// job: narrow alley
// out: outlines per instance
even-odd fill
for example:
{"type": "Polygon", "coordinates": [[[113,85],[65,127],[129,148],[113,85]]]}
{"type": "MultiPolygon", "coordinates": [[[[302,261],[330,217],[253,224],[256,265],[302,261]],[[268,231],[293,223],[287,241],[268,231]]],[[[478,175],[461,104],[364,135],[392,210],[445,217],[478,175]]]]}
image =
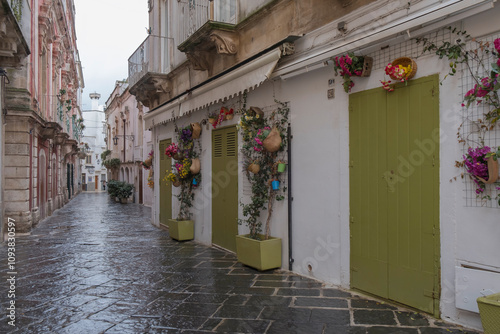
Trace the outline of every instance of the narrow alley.
{"type": "Polygon", "coordinates": [[[157,228],[150,223],[150,209],[140,205],[115,203],[104,193],[82,193],[52,216],[38,224],[30,236],[16,236],[14,268],[7,268],[7,244],[2,244],[1,306],[2,310],[0,333],[199,333],[369,333],[447,334],[473,332],[447,325],[442,322],[414,312],[369,299],[284,271],[259,272],[239,264],[233,254],[192,242],[177,242],[170,239],[168,232],[157,228]],[[8,299],[9,272],[15,272],[14,288],[15,299],[8,299]],[[15,315],[15,327],[9,325],[9,314],[15,315]],[[14,313],[7,310],[12,300],[16,300],[14,313]]]}

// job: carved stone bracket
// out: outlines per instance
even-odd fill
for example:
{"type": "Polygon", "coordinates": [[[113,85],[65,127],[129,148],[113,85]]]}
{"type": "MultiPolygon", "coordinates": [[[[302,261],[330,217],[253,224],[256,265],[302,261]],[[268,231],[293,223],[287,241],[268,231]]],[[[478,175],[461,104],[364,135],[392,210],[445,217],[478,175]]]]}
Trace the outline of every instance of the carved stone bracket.
{"type": "Polygon", "coordinates": [[[233,32],[221,31],[216,31],[210,34],[210,41],[215,44],[216,48],[218,54],[228,54],[232,55],[237,53],[239,45],[239,39],[237,33],[233,32]]]}
{"type": "Polygon", "coordinates": [[[188,38],[185,42],[178,46],[178,49],[185,54],[195,70],[206,71],[212,73],[211,69],[217,57],[237,55],[239,48],[239,35],[234,25],[228,24],[223,24],[209,21],[188,38]]]}
{"type": "Polygon", "coordinates": [[[45,140],[50,139],[54,139],[59,132],[62,131],[62,127],[56,122],[47,122],[44,128],[41,129],[40,133],[43,139],[45,140]]]}

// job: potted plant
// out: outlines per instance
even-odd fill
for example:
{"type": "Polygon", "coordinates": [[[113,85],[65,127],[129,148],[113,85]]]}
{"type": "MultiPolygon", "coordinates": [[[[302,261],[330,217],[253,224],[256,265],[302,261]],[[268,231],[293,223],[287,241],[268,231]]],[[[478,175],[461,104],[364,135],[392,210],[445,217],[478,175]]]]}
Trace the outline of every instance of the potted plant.
{"type": "Polygon", "coordinates": [[[111,199],[115,199],[117,197],[118,181],[114,180],[110,180],[107,184],[107,191],[111,199]]]}
{"type": "Polygon", "coordinates": [[[117,196],[122,204],[127,204],[129,200],[129,198],[132,194],[134,189],[134,185],[124,182],[118,185],[117,193],[117,196]]]}
{"type": "Polygon", "coordinates": [[[366,77],[370,75],[373,62],[373,60],[371,57],[363,56],[357,56],[350,52],[346,55],[334,58],[334,70],[336,75],[342,76],[344,80],[343,84],[344,92],[349,93],[354,85],[354,82],[352,81],[352,77],[366,77]]]}
{"type": "Polygon", "coordinates": [[[171,171],[164,179],[167,183],[179,188],[179,192],[175,196],[179,202],[179,213],[177,219],[169,219],[167,224],[171,238],[180,241],[190,240],[194,239],[194,222],[191,218],[192,215],[190,210],[193,205],[194,197],[194,190],[199,184],[201,180],[201,176],[200,172],[201,166],[199,156],[200,145],[198,139],[200,137],[195,134],[192,125],[178,129],[178,144],[174,143],[167,148],[165,154],[171,156],[180,158],[174,162],[171,171]]]}
{"type": "MultiPolygon", "coordinates": [[[[486,189],[486,185],[497,183],[499,171],[498,163],[498,159],[500,156],[500,148],[499,146],[496,152],[492,152],[491,148],[487,146],[479,147],[473,148],[469,147],[467,152],[463,157],[463,161],[457,163],[457,165],[465,168],[467,174],[469,174],[476,186],[475,194],[480,197],[490,199],[491,195],[485,194],[486,189]]],[[[500,194],[498,194],[497,199],[500,206],[500,194]]],[[[500,191],[500,185],[495,188],[500,191]]]]}
{"type": "Polygon", "coordinates": [[[264,117],[258,108],[251,108],[245,111],[240,119],[238,126],[243,140],[241,151],[247,171],[246,175],[252,186],[252,194],[248,203],[241,203],[244,218],[239,220],[239,224],[245,224],[249,230],[249,234],[236,236],[236,244],[238,261],[259,270],[267,270],[281,267],[281,239],[270,236],[270,225],[272,220],[273,204],[276,200],[281,200],[285,198],[278,195],[277,190],[273,189],[271,180],[279,181],[283,174],[278,174],[275,167],[280,153],[284,151],[287,145],[286,131],[289,109],[285,104],[281,104],[279,108],[271,113],[268,117],[264,117]],[[264,146],[264,141],[275,127],[279,137],[279,146],[277,150],[267,150],[264,146]],[[262,230],[261,212],[267,209],[267,219],[265,225],[265,231],[262,230]],[[256,165],[260,168],[250,168],[256,165]]]}
{"type": "Polygon", "coordinates": [[[214,112],[210,112],[208,115],[208,122],[211,124],[217,123],[216,122],[218,118],[218,114],[214,112]]]}
{"type": "Polygon", "coordinates": [[[477,298],[477,301],[482,324],[485,334],[489,334],[500,333],[500,293],[497,293],[477,298]]]}
{"type": "Polygon", "coordinates": [[[224,112],[225,118],[225,120],[232,120],[234,116],[234,111],[231,107],[230,109],[225,108],[224,112]]]}

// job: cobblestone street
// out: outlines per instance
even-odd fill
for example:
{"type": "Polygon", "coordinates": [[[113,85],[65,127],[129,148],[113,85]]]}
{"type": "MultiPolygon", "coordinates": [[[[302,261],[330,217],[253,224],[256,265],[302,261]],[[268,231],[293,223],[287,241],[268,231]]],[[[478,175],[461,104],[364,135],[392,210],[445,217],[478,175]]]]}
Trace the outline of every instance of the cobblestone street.
{"type": "Polygon", "coordinates": [[[150,222],[150,209],[136,204],[125,205],[112,202],[105,193],[83,193],[36,227],[30,236],[16,236],[15,297],[15,327],[9,326],[8,309],[10,304],[7,259],[7,244],[1,244],[1,318],[0,333],[107,333],[112,334],[135,333],[309,333],[387,333],[430,334],[477,333],[452,326],[415,312],[366,298],[284,271],[259,272],[237,263],[235,255],[192,242],[179,243],[170,239],[167,231],[156,228],[150,222]]]}

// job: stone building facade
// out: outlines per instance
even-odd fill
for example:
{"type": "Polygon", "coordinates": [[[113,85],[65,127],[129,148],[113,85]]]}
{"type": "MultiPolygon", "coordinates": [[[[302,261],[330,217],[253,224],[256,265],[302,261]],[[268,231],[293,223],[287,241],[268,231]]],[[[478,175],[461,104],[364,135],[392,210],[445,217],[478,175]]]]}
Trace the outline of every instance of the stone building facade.
{"type": "Polygon", "coordinates": [[[150,206],[152,198],[152,189],[147,186],[149,171],[144,169],[141,164],[148,156],[148,154],[152,149],[151,136],[150,131],[144,131],[143,113],[148,110],[130,93],[128,81],[117,81],[113,91],[107,100],[105,113],[106,117],[106,140],[107,146],[111,153],[108,159],[118,158],[121,162],[119,169],[112,169],[108,170],[108,179],[123,181],[134,185],[134,193],[132,199],[135,203],[144,204],[150,206]]]}
{"type": "MultiPolygon", "coordinates": [[[[235,127],[252,105],[260,108],[265,115],[272,115],[279,101],[289,107],[290,141],[286,183],[288,189],[284,201],[273,206],[271,235],[283,239],[281,268],[349,289],[356,289],[421,310],[448,321],[479,329],[481,325],[476,300],[481,294],[500,292],[498,202],[476,197],[473,180],[465,173],[462,181],[448,182],[462,172],[454,166],[468,150],[456,138],[457,128],[471,120],[462,104],[464,96],[475,85],[467,68],[457,68],[455,75],[450,75],[450,62],[416,42],[419,37],[437,44],[463,42],[469,47],[480,40],[491,47],[494,40],[500,40],[499,3],[491,0],[396,1],[388,0],[259,0],[253,1],[233,0],[193,1],[151,0],[149,4],[151,34],[129,58],[130,93],[151,110],[143,116],[147,129],[151,129],[154,152],[165,160],[165,147],[177,139],[176,130],[197,122],[203,126],[200,138],[201,184],[197,185],[193,214],[195,241],[228,249],[216,236],[232,237],[249,232],[247,227],[237,225],[238,219],[246,219],[240,203],[250,203],[251,187],[246,176],[245,157],[240,151],[244,138],[235,127]],[[335,58],[350,54],[372,58],[371,73],[352,79],[356,86],[343,88],[344,77],[334,75],[335,58]],[[399,58],[411,58],[414,77],[391,92],[384,90],[380,81],[388,80],[385,67],[399,58]],[[208,124],[210,114],[223,108],[234,108],[236,115],[216,129],[208,124]],[[457,38],[455,32],[465,30],[470,36],[457,38]],[[230,190],[236,200],[222,196],[230,190]],[[226,169],[218,161],[228,161],[226,169]]],[[[178,188],[163,185],[155,188],[151,223],[159,225],[163,218],[176,218],[179,207],[174,195],[179,193],[178,188]]],[[[490,131],[484,145],[495,148],[500,146],[500,128],[497,123],[490,131]]],[[[484,185],[488,194],[497,199],[499,191],[494,185],[484,185]]],[[[162,182],[166,167],[155,175],[155,182],[162,182]]],[[[482,111],[474,109],[474,121],[484,115],[482,111]]],[[[474,131],[476,124],[457,131],[474,131]]],[[[153,166],[158,170],[161,165],[160,157],[153,166]]]]}
{"type": "Polygon", "coordinates": [[[26,31],[27,43],[31,52],[29,56],[23,59],[17,67],[6,69],[11,83],[5,87],[4,123],[5,133],[4,169],[3,173],[5,180],[3,191],[5,209],[3,223],[5,225],[7,217],[15,219],[17,232],[29,232],[35,224],[62,206],[80,191],[78,187],[80,161],[77,156],[81,132],[81,122],[80,97],[84,82],[76,41],[74,1],[70,0],[43,0],[37,1],[31,0],[28,4],[19,0],[19,23],[22,29],[26,31]]]}

